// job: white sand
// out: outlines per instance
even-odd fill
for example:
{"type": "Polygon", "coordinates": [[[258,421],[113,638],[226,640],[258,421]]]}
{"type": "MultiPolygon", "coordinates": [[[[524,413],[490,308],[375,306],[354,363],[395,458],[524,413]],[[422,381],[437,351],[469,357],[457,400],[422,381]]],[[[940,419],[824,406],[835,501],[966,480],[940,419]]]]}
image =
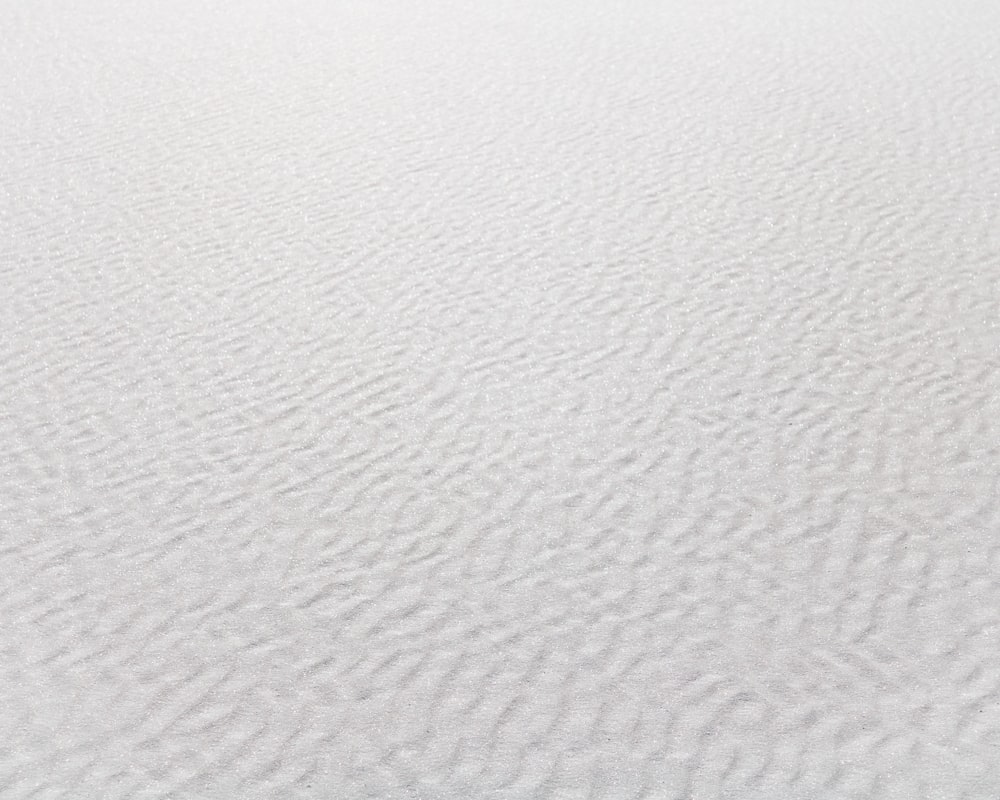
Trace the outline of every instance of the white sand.
{"type": "Polygon", "coordinates": [[[784,799],[1000,798],[1000,4],[993,2],[702,2],[383,2],[24,2],[0,1],[0,798],[28,798],[784,799]]]}

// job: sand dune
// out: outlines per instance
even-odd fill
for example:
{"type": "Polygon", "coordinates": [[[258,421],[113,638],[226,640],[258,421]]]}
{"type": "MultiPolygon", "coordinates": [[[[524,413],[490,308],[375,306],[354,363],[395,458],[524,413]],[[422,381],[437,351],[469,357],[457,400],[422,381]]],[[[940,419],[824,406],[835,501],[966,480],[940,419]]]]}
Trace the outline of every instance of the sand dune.
{"type": "Polygon", "coordinates": [[[521,2],[7,2],[0,12],[0,798],[338,798],[997,799],[1000,785],[1000,6],[986,2],[645,1],[521,2]]]}

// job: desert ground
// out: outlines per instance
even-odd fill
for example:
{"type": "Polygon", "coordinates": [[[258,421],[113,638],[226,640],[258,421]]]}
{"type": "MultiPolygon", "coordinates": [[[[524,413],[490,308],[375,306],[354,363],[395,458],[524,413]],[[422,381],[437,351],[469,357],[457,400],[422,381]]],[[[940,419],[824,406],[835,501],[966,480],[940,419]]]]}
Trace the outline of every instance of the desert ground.
{"type": "Polygon", "coordinates": [[[996,800],[1000,795],[1000,3],[969,0],[661,0],[244,0],[0,0],[0,799],[225,800],[996,800]]]}

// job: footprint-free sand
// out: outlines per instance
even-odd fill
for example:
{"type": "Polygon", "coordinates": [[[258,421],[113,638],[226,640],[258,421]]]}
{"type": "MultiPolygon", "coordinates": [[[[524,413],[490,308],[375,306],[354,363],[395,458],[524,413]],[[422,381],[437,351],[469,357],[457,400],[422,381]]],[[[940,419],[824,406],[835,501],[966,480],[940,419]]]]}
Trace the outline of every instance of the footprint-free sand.
{"type": "Polygon", "coordinates": [[[516,1],[103,0],[0,2],[0,799],[381,800],[997,800],[1000,779],[1000,4],[970,0],[516,1]]]}

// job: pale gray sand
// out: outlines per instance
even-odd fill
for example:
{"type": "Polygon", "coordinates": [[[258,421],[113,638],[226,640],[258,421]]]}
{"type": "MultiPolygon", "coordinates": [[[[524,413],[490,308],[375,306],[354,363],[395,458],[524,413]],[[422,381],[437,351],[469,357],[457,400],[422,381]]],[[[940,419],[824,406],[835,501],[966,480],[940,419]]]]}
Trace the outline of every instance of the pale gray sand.
{"type": "Polygon", "coordinates": [[[1000,5],[993,2],[277,2],[0,2],[0,798],[566,798],[739,799],[1000,798],[1000,5]]]}

